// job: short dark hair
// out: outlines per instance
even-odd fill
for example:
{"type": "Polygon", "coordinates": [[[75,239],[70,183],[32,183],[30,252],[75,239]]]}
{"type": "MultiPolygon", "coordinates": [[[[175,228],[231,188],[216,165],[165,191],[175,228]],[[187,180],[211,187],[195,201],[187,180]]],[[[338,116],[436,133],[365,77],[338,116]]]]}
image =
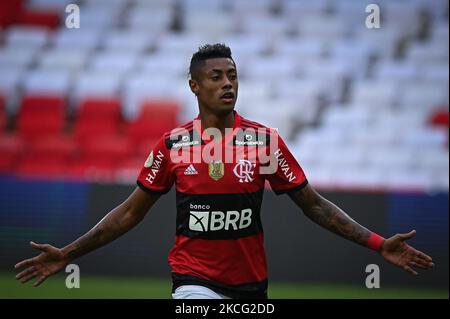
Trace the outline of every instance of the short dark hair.
{"type": "Polygon", "coordinates": [[[218,43],[214,44],[207,44],[200,46],[198,51],[194,53],[191,59],[189,70],[189,73],[192,78],[196,77],[194,75],[195,71],[199,64],[208,59],[219,58],[229,58],[234,61],[232,57],[231,49],[223,43],[218,43]]]}

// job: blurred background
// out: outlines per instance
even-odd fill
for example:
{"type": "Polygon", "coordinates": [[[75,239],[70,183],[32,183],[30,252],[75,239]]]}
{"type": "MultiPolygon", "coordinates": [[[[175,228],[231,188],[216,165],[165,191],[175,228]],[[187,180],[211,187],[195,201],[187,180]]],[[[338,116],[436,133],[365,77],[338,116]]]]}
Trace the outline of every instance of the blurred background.
{"type": "Polygon", "coordinates": [[[201,44],[221,42],[231,47],[239,75],[239,95],[236,110],[246,117],[278,129],[303,168],[311,184],[364,225],[385,236],[416,229],[418,234],[410,243],[434,257],[437,267],[414,278],[386,263],[377,255],[320,229],[301,215],[286,196],[276,197],[268,190],[263,205],[263,224],[265,228],[271,285],[270,296],[293,298],[448,297],[449,115],[449,3],[445,0],[312,0],[91,0],[77,1],[55,0],[1,0],[0,5],[0,297],[99,297],[170,298],[170,273],[166,260],[175,235],[175,197],[173,192],[162,198],[143,222],[119,240],[78,260],[87,289],[69,290],[64,287],[64,276],[57,277],[45,287],[34,290],[15,283],[13,265],[18,261],[36,254],[27,246],[30,240],[63,246],[90,229],[101,217],[127,197],[134,187],[137,175],[154,144],[162,133],[197,116],[197,103],[188,86],[188,69],[191,56],[201,44]],[[379,264],[381,271],[381,290],[365,289],[365,266],[371,263],[379,264]],[[380,28],[366,28],[366,5],[376,2],[380,9],[380,28]],[[79,4],[80,28],[66,28],[66,6],[71,3],[79,4]]]}

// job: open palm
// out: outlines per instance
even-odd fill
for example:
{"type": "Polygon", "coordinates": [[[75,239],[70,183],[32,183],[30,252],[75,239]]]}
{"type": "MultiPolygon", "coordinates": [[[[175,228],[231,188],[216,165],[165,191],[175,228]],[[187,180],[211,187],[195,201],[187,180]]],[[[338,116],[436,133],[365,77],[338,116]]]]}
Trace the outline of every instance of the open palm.
{"type": "Polygon", "coordinates": [[[30,245],[41,252],[38,256],[21,261],[15,265],[16,269],[27,267],[25,270],[16,275],[16,279],[21,280],[22,284],[27,282],[34,278],[39,276],[38,280],[34,284],[35,287],[41,284],[50,276],[62,270],[68,263],[65,259],[60,249],[57,248],[48,244],[37,244],[31,241],[30,245]]]}
{"type": "Polygon", "coordinates": [[[417,267],[423,269],[433,268],[434,264],[431,257],[416,249],[408,245],[405,241],[414,237],[417,232],[414,230],[406,234],[397,234],[385,240],[381,248],[380,253],[387,261],[403,269],[411,274],[415,275],[419,274],[411,267],[417,267]]]}

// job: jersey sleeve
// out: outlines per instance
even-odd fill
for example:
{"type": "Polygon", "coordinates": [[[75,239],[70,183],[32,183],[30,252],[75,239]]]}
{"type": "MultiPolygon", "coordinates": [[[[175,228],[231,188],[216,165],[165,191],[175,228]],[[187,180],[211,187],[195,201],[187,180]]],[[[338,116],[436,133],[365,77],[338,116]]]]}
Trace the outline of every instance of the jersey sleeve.
{"type": "Polygon", "coordinates": [[[277,146],[271,149],[271,156],[276,161],[277,165],[275,173],[267,175],[267,179],[274,192],[278,195],[291,191],[305,187],[308,183],[308,181],[303,170],[282,139],[277,133],[271,138],[278,142],[277,146]]]}
{"type": "Polygon", "coordinates": [[[167,148],[164,138],[161,138],[154,147],[145,161],[143,167],[140,172],[137,179],[137,185],[143,190],[147,192],[161,194],[167,193],[171,188],[175,181],[175,177],[172,163],[170,157],[170,153],[167,148]]]}

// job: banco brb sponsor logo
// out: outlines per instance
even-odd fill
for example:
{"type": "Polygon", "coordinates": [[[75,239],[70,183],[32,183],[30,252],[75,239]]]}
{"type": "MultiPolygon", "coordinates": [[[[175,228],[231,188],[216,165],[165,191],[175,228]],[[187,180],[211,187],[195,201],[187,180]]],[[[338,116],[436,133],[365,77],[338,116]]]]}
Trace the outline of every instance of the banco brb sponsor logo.
{"type": "Polygon", "coordinates": [[[229,230],[238,230],[246,228],[250,226],[252,221],[252,210],[248,208],[241,211],[229,211],[225,212],[219,211],[190,211],[189,218],[189,229],[193,231],[204,232],[210,231],[229,230]]]}

